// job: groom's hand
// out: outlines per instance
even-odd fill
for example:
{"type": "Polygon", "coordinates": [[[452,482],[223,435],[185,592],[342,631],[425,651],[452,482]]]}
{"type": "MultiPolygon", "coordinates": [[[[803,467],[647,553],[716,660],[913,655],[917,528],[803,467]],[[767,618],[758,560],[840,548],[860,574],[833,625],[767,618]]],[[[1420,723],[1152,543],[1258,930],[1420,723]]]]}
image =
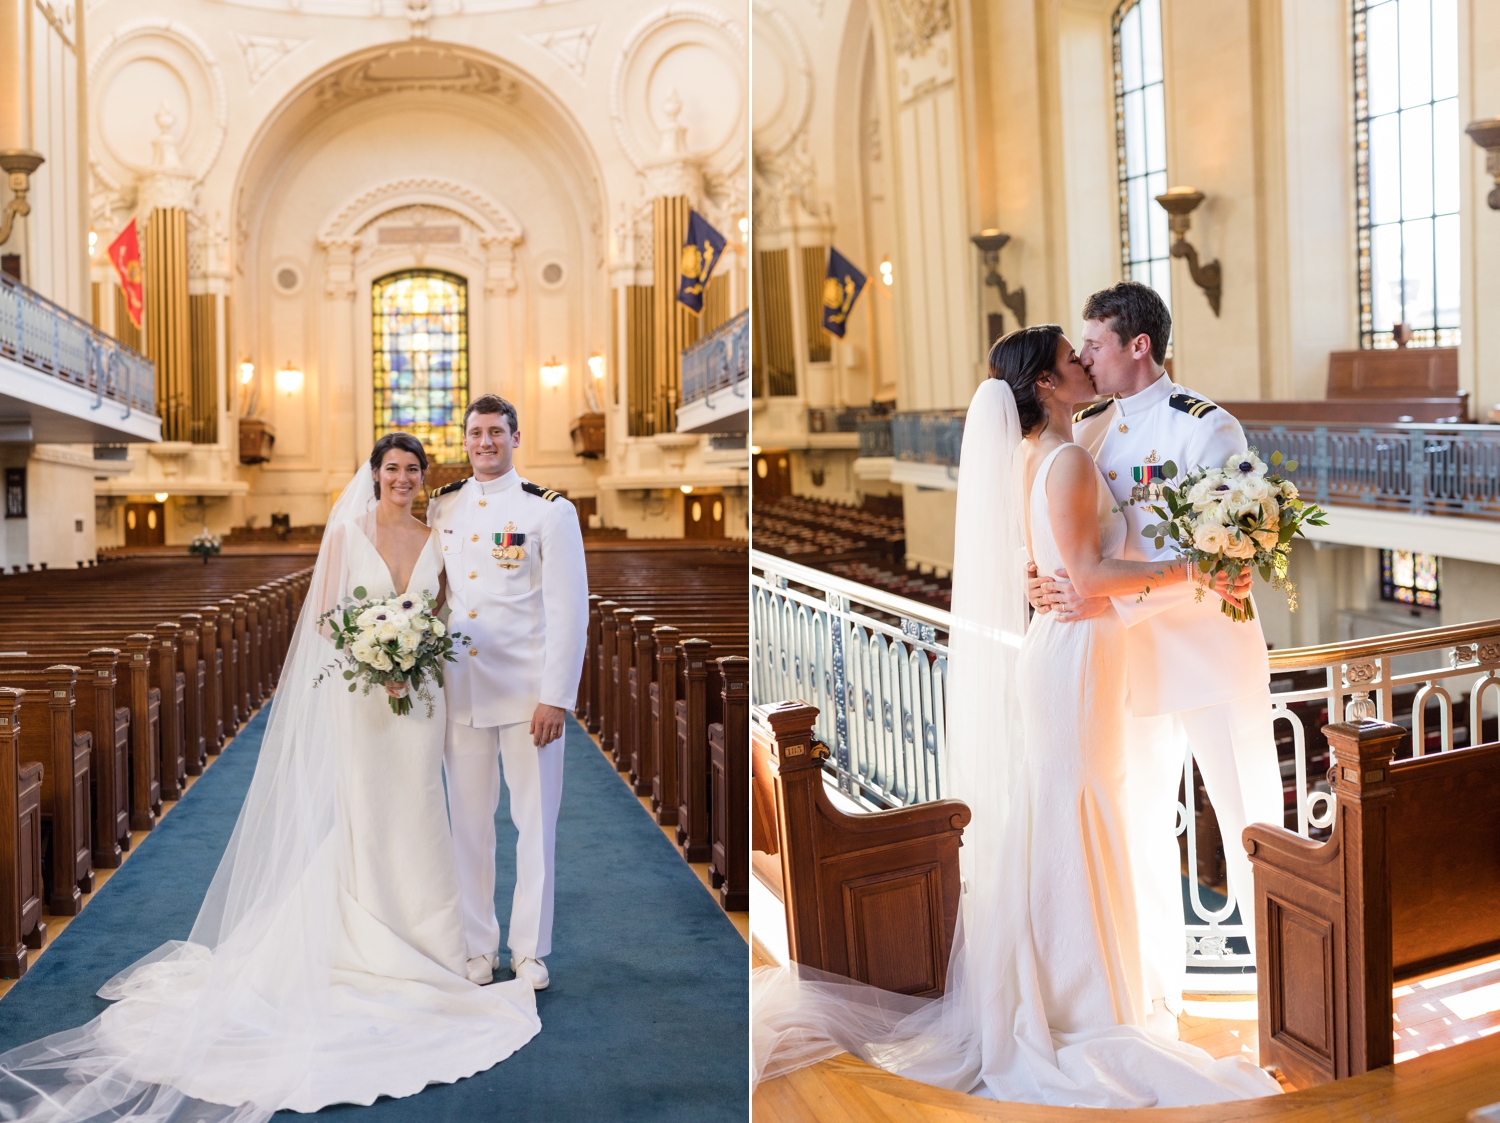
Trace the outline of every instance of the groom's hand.
{"type": "Polygon", "coordinates": [[[561,708],[545,704],[538,704],[531,722],[530,730],[535,746],[541,748],[562,736],[565,716],[565,711],[561,708]]]}
{"type": "Polygon", "coordinates": [[[1073,622],[1091,618],[1099,615],[1111,606],[1109,597],[1086,598],[1080,595],[1069,579],[1065,569],[1058,569],[1054,575],[1040,579],[1041,599],[1045,607],[1039,607],[1038,612],[1051,611],[1059,621],[1073,622]]]}

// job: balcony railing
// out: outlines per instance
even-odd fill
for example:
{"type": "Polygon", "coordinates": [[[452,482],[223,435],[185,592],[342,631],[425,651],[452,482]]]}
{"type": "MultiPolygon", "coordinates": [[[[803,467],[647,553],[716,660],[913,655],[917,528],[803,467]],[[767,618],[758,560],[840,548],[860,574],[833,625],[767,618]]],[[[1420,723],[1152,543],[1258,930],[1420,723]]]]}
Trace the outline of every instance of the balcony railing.
{"type": "Polygon", "coordinates": [[[714,394],[725,391],[742,400],[747,398],[745,383],[748,369],[749,349],[749,315],[746,309],[682,352],[681,361],[681,404],[685,406],[700,399],[706,399],[711,403],[714,394]]]}
{"type": "Polygon", "coordinates": [[[148,359],[10,277],[0,273],[0,355],[36,371],[95,394],[94,410],[102,408],[106,400],[123,407],[122,418],[136,410],[153,415],[156,408],[154,364],[148,359]]]}
{"type": "Polygon", "coordinates": [[[856,424],[859,437],[859,457],[864,458],[893,458],[892,419],[889,415],[862,419],[856,424]]]}
{"type": "MultiPolygon", "coordinates": [[[[909,805],[941,797],[947,744],[945,715],[949,613],[752,550],[752,609],[755,625],[751,694],[757,706],[797,698],[819,708],[817,736],[829,746],[829,781],[872,810],[909,805]]],[[[1487,701],[1500,713],[1500,620],[1458,627],[1406,633],[1357,642],[1271,652],[1272,713],[1286,800],[1286,826],[1306,837],[1325,837],[1333,821],[1334,797],[1326,781],[1328,750],[1320,729],[1330,721],[1372,715],[1412,729],[1408,752],[1429,753],[1490,740],[1483,711],[1487,701]]],[[[1195,876],[1188,892],[1193,919],[1184,924],[1186,964],[1195,968],[1249,968],[1255,962],[1244,946],[1245,924],[1231,921],[1238,907],[1231,889],[1208,896],[1195,876]]],[[[1198,871],[1200,846],[1221,846],[1190,751],[1185,758],[1178,808],[1178,836],[1185,836],[1190,870],[1198,871]]],[[[1194,989],[1250,990],[1254,982],[1245,972],[1196,974],[1194,989]]]]}
{"type": "Polygon", "coordinates": [[[1376,508],[1415,513],[1500,519],[1500,426],[1458,424],[1399,424],[1376,426],[1349,424],[1252,425],[1245,425],[1247,440],[1264,454],[1279,450],[1299,464],[1292,477],[1302,491],[1319,503],[1376,508]]]}
{"type": "Polygon", "coordinates": [[[890,425],[893,454],[896,460],[955,468],[958,466],[966,411],[958,410],[898,412],[892,416],[890,425]]]}

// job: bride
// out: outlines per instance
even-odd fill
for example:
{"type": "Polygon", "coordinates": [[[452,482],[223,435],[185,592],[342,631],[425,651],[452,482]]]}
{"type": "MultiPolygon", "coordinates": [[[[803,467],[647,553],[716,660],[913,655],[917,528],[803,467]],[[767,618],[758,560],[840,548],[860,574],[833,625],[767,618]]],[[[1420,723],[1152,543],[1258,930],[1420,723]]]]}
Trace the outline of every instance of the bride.
{"type": "Polygon", "coordinates": [[[1125,596],[1190,578],[1183,566],[1121,560],[1126,524],[1088,451],[1071,441],[1071,412],[1097,394],[1060,326],[1024,327],[1000,340],[989,353],[990,378],[978,388],[966,417],[957,496],[948,722],[948,793],[968,803],[974,815],[961,849],[964,898],[943,998],[932,1000],[895,995],[807,968],[757,970],[752,992],[754,1067],[762,1080],[846,1050],[911,1079],[1006,1101],[1116,1108],[1201,1104],[1277,1093],[1276,1081],[1242,1057],[1214,1060],[1202,1050],[1151,1032],[1124,813],[1126,681],[1123,625],[1113,607],[1074,623],[1039,614],[1027,626],[1023,561],[1029,557],[1043,573],[1064,567],[1086,597],[1125,596]]]}
{"type": "Polygon", "coordinates": [[[518,979],[481,987],[467,980],[458,883],[441,775],[445,717],[440,689],[434,691],[435,713],[421,703],[399,718],[381,694],[349,693],[338,678],[316,690],[313,682],[336,653],[317,623],[319,616],[362,585],[370,595],[441,596],[443,565],[434,537],[409,511],[428,463],[420,442],[407,434],[385,436],[333,506],[305,603],[283,667],[250,787],[234,831],[187,941],[171,941],[108,981],[98,993],[114,1003],[92,1022],[0,1055],[0,1119],[64,1121],[106,1118],[249,1122],[286,1108],[307,1113],[335,1103],[371,1104],[379,1096],[410,1096],[431,1083],[455,1082],[504,1060],[541,1030],[531,985],[518,979]]]}

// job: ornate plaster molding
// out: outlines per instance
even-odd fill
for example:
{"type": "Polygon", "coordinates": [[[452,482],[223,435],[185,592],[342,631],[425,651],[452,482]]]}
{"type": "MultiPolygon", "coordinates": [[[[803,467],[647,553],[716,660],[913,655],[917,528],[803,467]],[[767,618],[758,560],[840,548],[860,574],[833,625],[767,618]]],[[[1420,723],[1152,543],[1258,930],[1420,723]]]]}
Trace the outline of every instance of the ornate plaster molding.
{"type": "Polygon", "coordinates": [[[524,36],[529,40],[546,51],[561,62],[580,79],[584,77],[590,50],[599,25],[595,23],[578,27],[551,31],[524,36]]]}
{"type": "Polygon", "coordinates": [[[895,32],[894,49],[896,53],[918,57],[924,55],[936,36],[952,28],[951,0],[888,0],[895,32]]]}
{"type": "MultiPolygon", "coordinates": [[[[690,2],[669,4],[642,18],[627,35],[616,58],[611,80],[609,113],[613,129],[622,149],[639,172],[653,159],[653,153],[642,149],[631,132],[625,110],[625,83],[636,55],[647,38],[658,29],[678,21],[695,21],[711,27],[730,38],[743,54],[747,49],[745,32],[738,22],[720,9],[690,2]]],[[[743,152],[736,145],[736,154],[729,172],[739,167],[743,160],[743,152]]]]}
{"type": "Polygon", "coordinates": [[[252,90],[286,57],[307,44],[311,40],[276,36],[258,35],[236,30],[234,34],[241,50],[252,90]]]}
{"type": "Polygon", "coordinates": [[[205,155],[190,169],[194,182],[201,182],[211,169],[222,149],[227,130],[228,102],[222,70],[211,49],[203,39],[187,25],[168,18],[140,20],[117,28],[103,40],[91,55],[87,72],[89,91],[95,91],[101,70],[110,57],[131,41],[145,36],[162,36],[173,40],[188,51],[203,68],[213,94],[213,115],[209,142],[205,155]]]}
{"type": "Polygon", "coordinates": [[[794,80],[796,88],[789,90],[788,95],[794,102],[789,124],[783,125],[777,130],[781,135],[767,138],[763,129],[755,138],[757,159],[775,158],[795,144],[806,128],[812,108],[815,79],[810,61],[801,38],[784,14],[764,0],[754,0],[753,11],[758,28],[774,31],[775,35],[767,37],[777,49],[777,55],[790,80],[794,80]]]}
{"type": "Polygon", "coordinates": [[[505,206],[479,190],[454,181],[435,177],[410,177],[388,181],[367,189],[343,205],[319,229],[318,240],[320,244],[352,237],[372,222],[390,211],[411,206],[432,206],[452,211],[466,219],[480,231],[481,236],[518,243],[523,240],[524,232],[519,220],[505,206]]]}

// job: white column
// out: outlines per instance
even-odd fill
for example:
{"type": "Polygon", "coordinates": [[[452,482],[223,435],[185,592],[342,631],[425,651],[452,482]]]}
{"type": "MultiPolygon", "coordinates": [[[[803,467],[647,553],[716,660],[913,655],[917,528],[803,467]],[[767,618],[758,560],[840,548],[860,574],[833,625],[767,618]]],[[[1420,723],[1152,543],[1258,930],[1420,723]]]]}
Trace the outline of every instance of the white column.
{"type": "Polygon", "coordinates": [[[373,433],[373,415],[362,418],[356,416],[355,359],[356,352],[354,302],[357,289],[354,277],[354,256],[360,245],[360,238],[352,237],[320,241],[319,246],[326,252],[321,382],[327,395],[323,468],[335,478],[353,469],[356,461],[369,444],[373,433]]]}

